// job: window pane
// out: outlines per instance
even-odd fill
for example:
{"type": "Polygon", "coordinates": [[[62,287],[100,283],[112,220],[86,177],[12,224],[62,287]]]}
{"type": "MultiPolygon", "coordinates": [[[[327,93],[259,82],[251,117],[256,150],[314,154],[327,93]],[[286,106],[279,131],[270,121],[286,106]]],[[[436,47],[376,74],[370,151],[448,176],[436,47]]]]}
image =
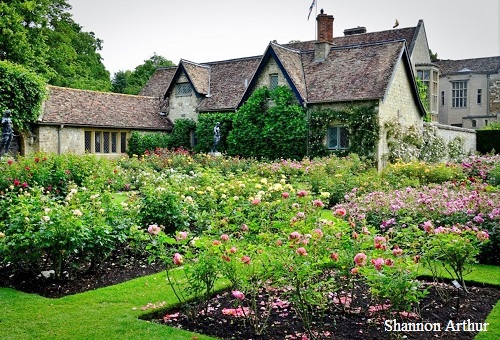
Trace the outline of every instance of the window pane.
{"type": "Polygon", "coordinates": [[[348,148],[349,146],[349,136],[348,129],[345,127],[341,127],[340,130],[340,148],[348,148]]]}
{"type": "Polygon", "coordinates": [[[91,132],[89,131],[85,131],[84,143],[85,153],[91,153],[91,132]]]}
{"type": "Polygon", "coordinates": [[[270,75],[270,88],[269,86],[270,90],[271,90],[275,89],[278,85],[278,76],[277,74],[274,74],[270,75]]]}
{"type": "Polygon", "coordinates": [[[111,135],[111,152],[113,153],[117,153],[117,132],[112,132],[111,135]]]}
{"type": "Polygon", "coordinates": [[[103,132],[103,147],[104,153],[109,153],[110,151],[110,144],[109,146],[110,138],[110,133],[108,132],[103,132]]]}
{"type": "Polygon", "coordinates": [[[95,153],[101,153],[101,132],[97,132],[96,130],[95,135],[95,153]]]}
{"type": "Polygon", "coordinates": [[[192,88],[190,84],[191,83],[180,83],[176,85],[176,95],[179,96],[186,96],[191,94],[192,92],[192,88]]]}
{"type": "Polygon", "coordinates": [[[122,153],[126,153],[127,149],[127,134],[125,132],[121,132],[121,141],[120,152],[122,153]]]}
{"type": "Polygon", "coordinates": [[[337,149],[338,147],[338,131],[337,127],[330,127],[328,128],[327,147],[330,149],[337,149]]]}

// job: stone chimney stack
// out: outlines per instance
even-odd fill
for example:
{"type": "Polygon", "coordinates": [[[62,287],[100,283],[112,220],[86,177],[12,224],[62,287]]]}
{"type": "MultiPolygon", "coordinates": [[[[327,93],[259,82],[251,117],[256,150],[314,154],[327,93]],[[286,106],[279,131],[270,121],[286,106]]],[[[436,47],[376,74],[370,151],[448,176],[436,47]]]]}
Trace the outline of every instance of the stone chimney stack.
{"type": "Polygon", "coordinates": [[[317,17],[317,40],[315,44],[315,61],[325,61],[329,53],[330,49],[333,44],[333,23],[334,19],[332,15],[325,15],[323,9],[321,9],[320,13],[317,17]]]}

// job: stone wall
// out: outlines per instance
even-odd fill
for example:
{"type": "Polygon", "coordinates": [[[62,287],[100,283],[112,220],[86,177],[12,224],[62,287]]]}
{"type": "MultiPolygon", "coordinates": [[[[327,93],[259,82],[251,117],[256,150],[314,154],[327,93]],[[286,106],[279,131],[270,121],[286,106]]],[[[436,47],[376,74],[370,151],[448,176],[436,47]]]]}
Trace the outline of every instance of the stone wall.
{"type": "Polygon", "coordinates": [[[500,115],[500,73],[496,73],[498,74],[494,74],[490,75],[489,88],[489,106],[490,114],[495,115],[500,115]]]}
{"type": "MultiPolygon", "coordinates": [[[[173,121],[180,118],[187,119],[192,119],[197,122],[198,114],[196,109],[199,104],[200,100],[196,95],[194,91],[189,95],[183,96],[176,96],[175,87],[170,96],[169,101],[169,112],[168,117],[173,121]]],[[[185,74],[182,74],[177,80],[176,84],[180,83],[184,83],[189,82],[185,74]]]]}
{"type": "MultiPolygon", "coordinates": [[[[464,141],[464,149],[465,153],[474,153],[476,150],[476,130],[456,127],[434,123],[430,124],[436,128],[437,135],[445,140],[447,143],[458,137],[462,138],[464,141]]],[[[423,124],[428,124],[427,122],[423,124]]]]}
{"type": "Polygon", "coordinates": [[[381,130],[377,158],[379,171],[387,165],[388,159],[389,149],[386,137],[386,131],[385,127],[386,123],[396,123],[406,127],[414,126],[421,129],[423,122],[423,118],[414,98],[412,86],[409,80],[410,77],[401,59],[396,66],[392,81],[384,99],[380,101],[379,110],[379,121],[381,130]]]}
{"type": "Polygon", "coordinates": [[[281,71],[278,65],[274,59],[270,58],[260,75],[255,84],[254,90],[263,87],[269,87],[270,83],[270,74],[278,74],[278,86],[285,86],[290,87],[284,75],[281,71]]]}

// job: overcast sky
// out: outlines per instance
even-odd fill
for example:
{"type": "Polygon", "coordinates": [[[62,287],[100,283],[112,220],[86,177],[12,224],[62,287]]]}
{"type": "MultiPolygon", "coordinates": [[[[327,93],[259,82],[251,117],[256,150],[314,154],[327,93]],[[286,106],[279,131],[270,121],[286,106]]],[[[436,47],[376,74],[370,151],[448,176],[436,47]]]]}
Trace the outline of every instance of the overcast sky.
{"type": "Polygon", "coordinates": [[[419,19],[423,19],[430,47],[442,59],[463,59],[496,56],[500,56],[500,0],[318,0],[308,22],[307,18],[312,0],[95,0],[68,0],[74,20],[83,27],[84,31],[91,31],[104,42],[101,54],[105,65],[112,75],[119,70],[132,70],[156,53],[178,64],[181,58],[196,62],[216,61],[249,56],[261,55],[265,50],[269,41],[276,40],[280,43],[287,43],[292,40],[306,41],[315,39],[316,15],[322,7],[326,13],[334,16],[334,36],[342,36],[345,29],[364,25],[369,32],[392,29],[396,19],[400,22],[399,28],[416,26],[419,19]]]}

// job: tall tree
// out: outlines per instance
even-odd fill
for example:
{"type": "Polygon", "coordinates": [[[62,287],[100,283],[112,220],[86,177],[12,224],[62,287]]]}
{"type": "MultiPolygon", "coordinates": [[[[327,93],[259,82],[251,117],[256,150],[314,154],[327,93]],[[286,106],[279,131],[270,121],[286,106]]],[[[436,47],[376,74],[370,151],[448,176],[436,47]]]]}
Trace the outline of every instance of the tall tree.
{"type": "Polygon", "coordinates": [[[82,27],[73,21],[69,12],[71,7],[66,0],[12,0],[8,2],[0,2],[0,60],[5,60],[25,66],[47,79],[50,84],[56,85],[99,90],[109,90],[111,86],[109,74],[105,69],[98,51],[102,49],[102,41],[96,38],[92,32],[88,33],[82,31],[82,27]]]}
{"type": "Polygon", "coordinates": [[[134,71],[120,71],[116,73],[112,81],[112,90],[113,92],[129,94],[138,94],[140,91],[146,84],[158,67],[166,67],[175,66],[175,64],[171,61],[162,56],[158,55],[155,52],[149,59],[144,61],[144,63],[136,67],[134,71]]]}

